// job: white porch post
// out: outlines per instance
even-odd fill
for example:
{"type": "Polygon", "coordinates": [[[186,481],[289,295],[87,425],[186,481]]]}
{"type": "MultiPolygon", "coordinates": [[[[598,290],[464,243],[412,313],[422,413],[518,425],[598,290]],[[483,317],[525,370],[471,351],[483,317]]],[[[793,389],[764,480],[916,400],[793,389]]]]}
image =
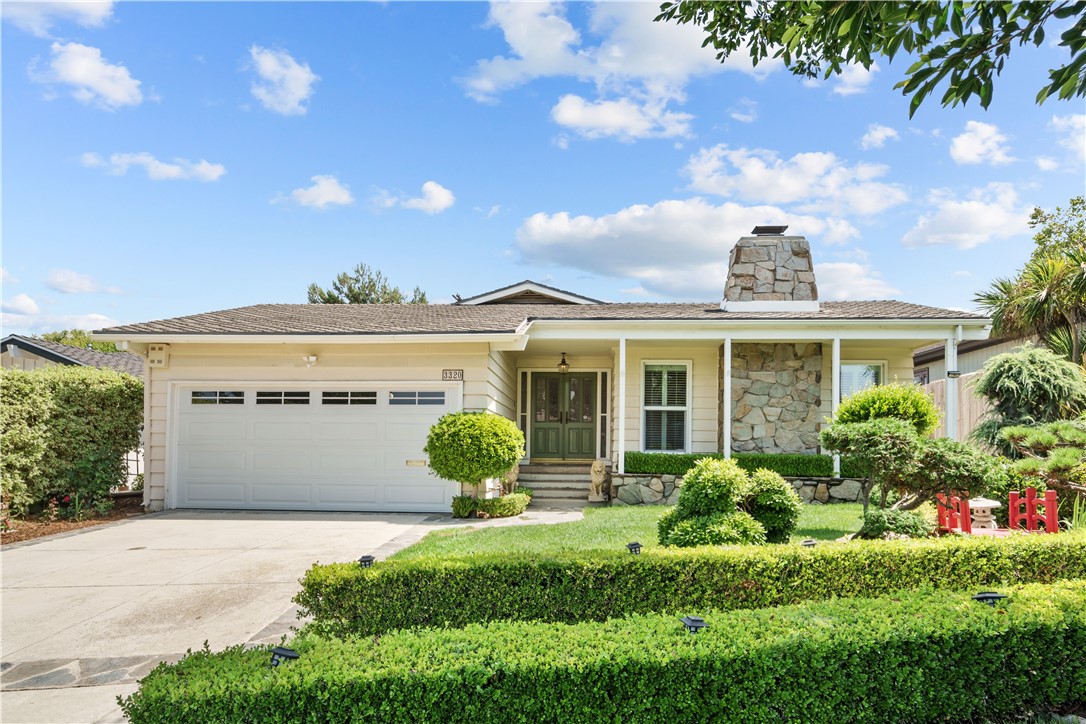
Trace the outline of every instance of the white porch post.
{"type": "Polygon", "coordinates": [[[732,437],[732,340],[730,336],[725,338],[724,345],[723,388],[723,440],[722,453],[726,459],[731,457],[732,437]]]}
{"type": "MultiPolygon", "coordinates": [[[[945,380],[945,404],[946,408],[945,425],[945,435],[953,440],[958,440],[958,396],[959,388],[958,379],[951,379],[948,374],[945,380]]],[[[957,351],[957,342],[955,336],[948,336],[945,342],[945,371],[954,371],[958,370],[957,351]]]]}
{"type": "Polygon", "coordinates": [[[619,474],[624,474],[624,456],[626,448],[626,339],[624,335],[619,340],[618,385],[618,401],[617,412],[618,416],[617,437],[617,469],[619,474]]]}
{"type": "MultiPolygon", "coordinates": [[[[841,356],[840,337],[835,337],[832,341],[831,372],[831,419],[837,412],[841,394],[841,356]]],[[[840,477],[840,456],[836,454],[833,457],[833,471],[834,477],[840,477]]]]}

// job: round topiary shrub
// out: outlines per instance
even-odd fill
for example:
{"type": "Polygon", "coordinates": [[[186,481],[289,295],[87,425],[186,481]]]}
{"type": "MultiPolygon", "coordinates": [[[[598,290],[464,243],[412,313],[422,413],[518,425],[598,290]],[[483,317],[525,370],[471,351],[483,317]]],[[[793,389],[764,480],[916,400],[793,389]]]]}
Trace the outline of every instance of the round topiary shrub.
{"type": "MultiPolygon", "coordinates": [[[[752,488],[749,476],[733,459],[704,458],[696,462],[684,479],[676,507],[662,516],[658,524],[658,540],[662,545],[684,547],[704,545],[741,544],[762,544],[766,542],[766,528],[748,513],[737,509],[752,488]]],[[[762,481],[759,489],[772,487],[768,481],[762,481]]]]}
{"type": "Polygon", "coordinates": [[[912,424],[920,436],[930,435],[939,424],[940,414],[931,396],[917,385],[910,383],[896,383],[885,385],[880,385],[857,392],[843,399],[833,419],[834,424],[843,424],[864,422],[877,419],[890,418],[904,420],[912,424]]]}
{"type": "Polygon", "coordinates": [[[424,451],[428,456],[430,469],[437,476],[465,484],[476,485],[487,479],[500,477],[513,468],[524,455],[524,437],[515,424],[506,418],[491,413],[458,412],[445,415],[430,429],[424,451]]]}
{"type": "Polygon", "coordinates": [[[739,506],[763,527],[766,541],[770,543],[787,543],[798,522],[802,507],[802,502],[792,486],[777,473],[766,469],[758,469],[752,474],[743,494],[743,499],[739,506]]]}
{"type": "Polygon", "coordinates": [[[723,459],[705,458],[696,462],[693,468],[684,476],[677,508],[683,517],[706,516],[718,513],[729,513],[734,512],[748,481],[747,473],[732,459],[723,459]]]}

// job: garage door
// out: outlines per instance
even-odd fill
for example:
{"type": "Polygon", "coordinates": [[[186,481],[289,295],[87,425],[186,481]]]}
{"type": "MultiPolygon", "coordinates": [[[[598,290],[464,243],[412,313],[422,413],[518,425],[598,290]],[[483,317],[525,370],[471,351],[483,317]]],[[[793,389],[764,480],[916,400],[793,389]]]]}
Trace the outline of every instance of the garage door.
{"type": "Polygon", "coordinates": [[[422,383],[398,383],[393,385],[323,384],[302,386],[267,384],[255,386],[221,383],[180,388],[175,453],[175,507],[246,509],[447,512],[458,485],[430,475],[423,449],[429,428],[441,415],[461,408],[460,387],[422,383]]]}

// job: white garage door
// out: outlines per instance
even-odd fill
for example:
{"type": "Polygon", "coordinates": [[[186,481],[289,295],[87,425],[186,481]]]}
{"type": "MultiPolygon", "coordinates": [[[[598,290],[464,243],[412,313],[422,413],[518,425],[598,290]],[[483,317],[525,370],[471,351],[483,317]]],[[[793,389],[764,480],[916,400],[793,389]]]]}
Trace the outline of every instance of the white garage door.
{"type": "Polygon", "coordinates": [[[325,383],[302,386],[263,384],[256,386],[218,383],[178,389],[179,399],[175,447],[175,506],[192,508],[448,512],[457,484],[430,475],[423,450],[428,430],[441,415],[461,408],[459,386],[412,383],[370,385],[325,383]]]}

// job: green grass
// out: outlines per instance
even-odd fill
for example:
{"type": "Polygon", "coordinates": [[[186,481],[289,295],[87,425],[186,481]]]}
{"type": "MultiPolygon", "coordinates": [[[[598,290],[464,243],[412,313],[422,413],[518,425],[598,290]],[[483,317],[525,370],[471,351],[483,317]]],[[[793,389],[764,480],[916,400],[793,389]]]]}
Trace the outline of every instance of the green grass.
{"type": "MultiPolygon", "coordinates": [[[[402,560],[432,556],[445,557],[463,557],[478,553],[507,552],[546,554],[604,549],[622,549],[628,542],[638,541],[648,548],[657,546],[656,522],[668,508],[659,506],[625,506],[586,509],[584,520],[569,523],[478,529],[473,527],[434,531],[417,543],[391,557],[402,560]]],[[[798,526],[792,537],[793,542],[805,539],[832,540],[860,529],[862,505],[857,504],[805,505],[798,526]]],[[[530,507],[526,515],[531,515],[530,507]]]]}

